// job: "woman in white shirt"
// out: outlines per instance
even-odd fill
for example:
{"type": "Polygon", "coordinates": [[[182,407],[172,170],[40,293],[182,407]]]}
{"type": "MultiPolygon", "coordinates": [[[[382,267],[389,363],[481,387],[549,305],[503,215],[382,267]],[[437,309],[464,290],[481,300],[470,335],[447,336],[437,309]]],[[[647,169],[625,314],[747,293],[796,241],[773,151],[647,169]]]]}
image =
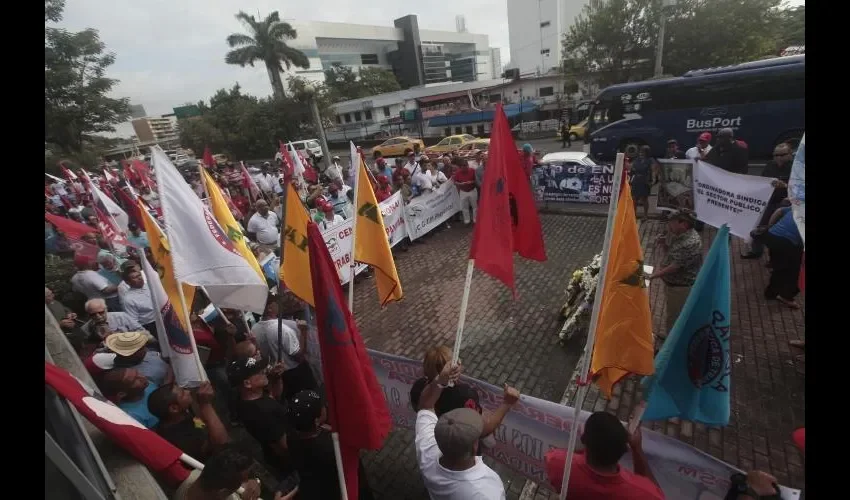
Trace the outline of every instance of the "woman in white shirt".
{"type": "Polygon", "coordinates": [[[446,182],[447,182],[447,178],[444,173],[440,171],[434,163],[428,161],[427,166],[426,174],[430,179],[434,189],[438,188],[441,185],[446,182]]]}

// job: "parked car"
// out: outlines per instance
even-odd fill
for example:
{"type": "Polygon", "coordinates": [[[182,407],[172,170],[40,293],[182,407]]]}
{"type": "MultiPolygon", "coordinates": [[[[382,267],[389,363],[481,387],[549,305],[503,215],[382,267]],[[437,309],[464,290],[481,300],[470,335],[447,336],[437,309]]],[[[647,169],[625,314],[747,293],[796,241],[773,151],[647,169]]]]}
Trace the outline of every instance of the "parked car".
{"type": "Polygon", "coordinates": [[[462,134],[458,135],[454,135],[443,138],[440,142],[433,146],[424,149],[427,154],[452,152],[455,151],[467,142],[478,140],[477,137],[467,134],[462,134]]]}
{"type": "Polygon", "coordinates": [[[294,141],[287,144],[288,151],[300,151],[305,156],[313,156],[317,162],[323,160],[323,154],[320,143],[317,139],[304,140],[294,141]]]}
{"type": "Polygon", "coordinates": [[[373,157],[379,151],[384,157],[399,156],[405,155],[408,150],[414,150],[414,145],[418,144],[421,152],[426,149],[422,140],[418,139],[413,139],[406,136],[398,136],[386,140],[372,149],[372,153],[373,157]]]}
{"type": "Polygon", "coordinates": [[[459,147],[456,152],[459,157],[473,157],[480,152],[486,152],[489,148],[490,138],[485,139],[477,139],[466,143],[459,147]]]}
{"type": "MultiPolygon", "coordinates": [[[[581,140],[585,138],[587,122],[588,120],[586,119],[570,127],[569,132],[570,140],[573,141],[581,140]]],[[[559,129],[558,133],[558,137],[561,137],[561,133],[559,129]]]]}

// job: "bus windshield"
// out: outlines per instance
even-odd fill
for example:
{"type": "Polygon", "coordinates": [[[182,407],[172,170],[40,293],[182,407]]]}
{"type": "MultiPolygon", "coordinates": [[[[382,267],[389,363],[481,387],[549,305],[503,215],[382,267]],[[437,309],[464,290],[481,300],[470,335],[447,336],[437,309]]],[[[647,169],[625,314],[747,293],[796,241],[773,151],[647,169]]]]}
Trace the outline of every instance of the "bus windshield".
{"type": "Polygon", "coordinates": [[[612,159],[619,151],[634,155],[642,145],[649,145],[655,155],[662,155],[668,140],[675,139],[683,150],[695,144],[698,135],[706,131],[715,135],[722,128],[732,128],[736,138],[747,142],[750,159],[769,158],[775,145],[781,142],[797,143],[805,128],[805,56],[791,56],[728,67],[691,71],[680,77],[614,85],[601,91],[591,108],[586,139],[591,143],[590,151],[593,158],[612,159]]]}

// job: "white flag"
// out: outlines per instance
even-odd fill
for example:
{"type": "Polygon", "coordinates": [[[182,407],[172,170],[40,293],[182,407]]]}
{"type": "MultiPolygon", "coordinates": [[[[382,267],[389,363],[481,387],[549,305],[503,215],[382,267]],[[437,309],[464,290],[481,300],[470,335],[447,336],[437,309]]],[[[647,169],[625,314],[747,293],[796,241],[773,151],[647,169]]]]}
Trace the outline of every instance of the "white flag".
{"type": "Polygon", "coordinates": [[[121,207],[108,196],[103,193],[92,180],[90,175],[87,171],[83,171],[86,179],[93,194],[96,202],[100,202],[106,210],[109,216],[110,214],[122,231],[126,234],[128,233],[129,216],[121,207]]]}
{"type": "Polygon", "coordinates": [[[233,245],[223,229],[159,147],[153,147],[152,152],[152,162],[157,172],[159,196],[169,242],[176,280],[197,286],[204,286],[212,302],[220,307],[263,313],[268,294],[268,286],[233,245]]]}
{"type": "Polygon", "coordinates": [[[305,168],[301,159],[299,152],[294,148],[290,142],[287,149],[293,161],[293,166],[294,170],[293,175],[302,176],[305,171],[305,168]]]}
{"type": "Polygon", "coordinates": [[[177,317],[176,312],[171,304],[158,275],[146,258],[141,258],[141,264],[147,286],[150,291],[154,309],[158,340],[163,357],[170,358],[170,362],[174,372],[176,383],[182,387],[195,387],[207,378],[200,373],[201,369],[197,357],[197,351],[194,347],[188,334],[177,317]]]}

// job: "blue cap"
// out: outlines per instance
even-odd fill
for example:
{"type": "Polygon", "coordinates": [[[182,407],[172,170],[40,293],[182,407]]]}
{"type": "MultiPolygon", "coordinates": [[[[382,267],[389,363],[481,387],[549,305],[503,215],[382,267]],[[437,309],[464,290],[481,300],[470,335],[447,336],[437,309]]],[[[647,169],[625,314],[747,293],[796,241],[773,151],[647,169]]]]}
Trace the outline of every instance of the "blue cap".
{"type": "Polygon", "coordinates": [[[533,150],[532,146],[528,143],[527,143],[522,146],[522,150],[525,152],[532,152],[533,150]]]}

